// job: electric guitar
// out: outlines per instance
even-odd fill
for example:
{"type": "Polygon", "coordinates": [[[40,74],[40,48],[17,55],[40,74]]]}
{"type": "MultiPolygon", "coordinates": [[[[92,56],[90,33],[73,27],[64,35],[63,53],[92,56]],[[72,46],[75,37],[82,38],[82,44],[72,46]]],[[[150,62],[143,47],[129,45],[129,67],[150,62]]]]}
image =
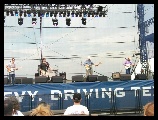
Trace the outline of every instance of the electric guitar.
{"type": "Polygon", "coordinates": [[[19,68],[23,68],[22,67],[14,68],[7,67],[7,72],[12,72],[19,69],[19,68]]]}
{"type": "Polygon", "coordinates": [[[125,69],[131,68],[131,64],[127,64],[123,67],[125,67],[125,69]]]}
{"type": "MultiPolygon", "coordinates": [[[[92,65],[90,65],[86,64],[85,67],[86,70],[88,70],[92,69],[92,65]]],[[[97,66],[102,63],[100,61],[99,63],[94,66],[97,66]]]]}

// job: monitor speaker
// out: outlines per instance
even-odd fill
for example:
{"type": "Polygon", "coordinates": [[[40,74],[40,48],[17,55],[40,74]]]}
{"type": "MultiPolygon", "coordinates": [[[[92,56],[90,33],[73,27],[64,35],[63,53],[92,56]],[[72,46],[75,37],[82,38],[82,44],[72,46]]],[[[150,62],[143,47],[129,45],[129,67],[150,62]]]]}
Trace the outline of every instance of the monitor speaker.
{"type": "Polygon", "coordinates": [[[54,83],[63,83],[63,76],[52,76],[51,81],[54,83]]]}
{"type": "Polygon", "coordinates": [[[4,84],[8,84],[8,78],[6,76],[4,79],[4,84]]]}
{"type": "Polygon", "coordinates": [[[144,74],[138,74],[135,76],[135,80],[146,80],[147,78],[148,77],[144,74]]]}
{"type": "Polygon", "coordinates": [[[72,76],[72,82],[83,82],[84,80],[83,79],[83,75],[75,75],[77,76],[72,76]]]}
{"type": "Polygon", "coordinates": [[[90,75],[88,76],[86,81],[89,82],[93,82],[98,81],[98,75],[90,75]]]}
{"type": "Polygon", "coordinates": [[[15,84],[22,84],[22,79],[27,79],[27,77],[15,77],[15,84]]]}
{"type": "Polygon", "coordinates": [[[115,79],[120,79],[120,73],[118,72],[116,73],[112,73],[112,78],[115,79]]]}
{"type": "Polygon", "coordinates": [[[107,81],[108,81],[108,80],[107,76],[98,76],[98,81],[102,82],[107,81]]]}
{"type": "Polygon", "coordinates": [[[120,80],[131,80],[131,74],[120,74],[120,80]]]}
{"type": "Polygon", "coordinates": [[[19,78],[15,78],[15,84],[21,84],[22,83],[22,79],[19,78]]]}
{"type": "Polygon", "coordinates": [[[33,84],[33,78],[23,78],[21,82],[23,84],[33,84]]]}
{"type": "Polygon", "coordinates": [[[47,77],[45,76],[37,76],[39,77],[35,77],[35,83],[46,83],[47,81],[47,77]]]}

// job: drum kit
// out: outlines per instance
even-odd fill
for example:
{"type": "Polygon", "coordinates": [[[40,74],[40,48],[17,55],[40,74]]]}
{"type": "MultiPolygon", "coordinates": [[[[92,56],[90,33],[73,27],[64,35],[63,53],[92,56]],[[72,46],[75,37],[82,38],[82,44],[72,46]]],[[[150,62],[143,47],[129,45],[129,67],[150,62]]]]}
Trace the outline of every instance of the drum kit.
{"type": "Polygon", "coordinates": [[[59,74],[58,69],[54,69],[52,70],[48,70],[49,76],[50,77],[55,76],[59,76],[59,74]]]}

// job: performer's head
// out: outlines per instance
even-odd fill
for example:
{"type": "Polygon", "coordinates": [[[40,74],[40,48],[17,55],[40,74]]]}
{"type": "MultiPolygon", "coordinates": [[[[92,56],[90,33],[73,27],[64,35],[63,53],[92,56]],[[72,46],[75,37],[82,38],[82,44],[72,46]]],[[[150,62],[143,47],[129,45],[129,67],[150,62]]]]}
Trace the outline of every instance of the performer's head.
{"type": "Polygon", "coordinates": [[[127,60],[130,61],[130,57],[128,57],[127,60]]]}
{"type": "Polygon", "coordinates": [[[13,59],[12,57],[12,63],[16,62],[15,61],[14,57],[13,59]]]}
{"type": "Polygon", "coordinates": [[[46,58],[42,58],[42,62],[46,62],[46,58]]]}

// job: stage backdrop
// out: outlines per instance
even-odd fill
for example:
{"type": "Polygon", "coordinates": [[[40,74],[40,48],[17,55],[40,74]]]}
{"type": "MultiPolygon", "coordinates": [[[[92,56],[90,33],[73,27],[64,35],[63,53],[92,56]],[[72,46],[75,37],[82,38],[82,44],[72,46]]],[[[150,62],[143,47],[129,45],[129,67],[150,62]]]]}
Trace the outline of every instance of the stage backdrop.
{"type": "Polygon", "coordinates": [[[10,95],[15,95],[19,99],[21,106],[21,111],[26,111],[30,110],[35,107],[36,107],[39,102],[44,101],[50,104],[51,105],[51,109],[57,110],[58,109],[66,109],[68,106],[73,105],[72,97],[73,99],[73,93],[78,92],[82,94],[82,100],[81,104],[85,105],[90,109],[88,110],[101,109],[109,109],[114,106],[113,105],[114,101],[115,103],[115,107],[116,107],[118,108],[116,109],[129,107],[134,108],[140,101],[142,106],[146,104],[146,103],[154,100],[154,80],[129,80],[125,81],[119,81],[97,82],[89,82],[67,83],[49,83],[37,84],[18,84],[13,86],[11,85],[4,85],[4,97],[6,97],[10,95]],[[140,90],[139,96],[138,94],[137,94],[136,90],[140,90]]]}

